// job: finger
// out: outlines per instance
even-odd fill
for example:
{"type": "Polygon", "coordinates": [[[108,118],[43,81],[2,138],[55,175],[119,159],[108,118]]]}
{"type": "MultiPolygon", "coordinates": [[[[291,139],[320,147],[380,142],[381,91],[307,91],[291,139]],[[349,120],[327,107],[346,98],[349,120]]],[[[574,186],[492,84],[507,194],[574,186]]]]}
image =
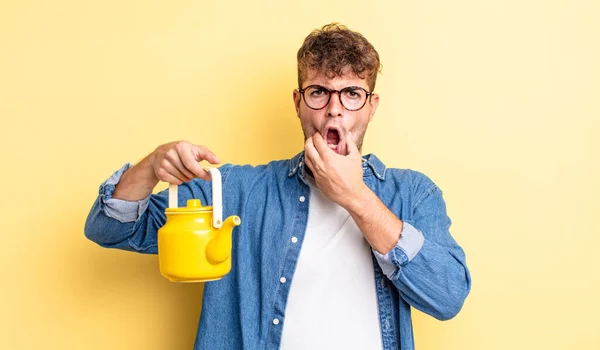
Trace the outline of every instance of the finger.
{"type": "Polygon", "coordinates": [[[207,180],[211,179],[210,178],[206,171],[201,166],[199,162],[208,158],[212,162],[218,161],[218,158],[204,146],[193,145],[187,142],[178,144],[175,148],[177,152],[177,156],[180,160],[175,163],[179,166],[181,163],[180,170],[192,178],[198,177],[207,180]]]}
{"type": "Polygon", "coordinates": [[[348,137],[346,140],[346,144],[348,152],[348,155],[359,155],[360,153],[354,140],[353,136],[351,132],[348,133],[348,137]]]}
{"type": "Polygon", "coordinates": [[[324,162],[322,157],[319,153],[315,147],[314,142],[315,138],[313,135],[307,142],[305,146],[305,153],[310,163],[310,168],[314,176],[323,172],[324,166],[324,162]]]}
{"type": "Polygon", "coordinates": [[[205,180],[209,180],[210,178],[208,174],[202,167],[199,162],[198,158],[196,155],[195,147],[181,152],[180,157],[182,164],[187,170],[189,172],[193,174],[192,178],[201,178],[205,180]]]}
{"type": "Polygon", "coordinates": [[[166,174],[162,181],[169,183],[169,184],[182,185],[184,182],[173,176],[169,174],[166,174]]]}
{"type": "Polygon", "coordinates": [[[313,172],[314,175],[314,166],[312,161],[309,157],[305,157],[304,160],[305,165],[313,172]]]}
{"type": "Polygon", "coordinates": [[[314,136],[313,137],[314,141],[313,142],[315,147],[318,152],[322,157],[328,154],[329,151],[332,151],[327,145],[320,133],[316,132],[314,136]]]}
{"type": "Polygon", "coordinates": [[[168,172],[165,168],[162,167],[157,170],[156,175],[159,180],[162,181],[166,182],[171,184],[180,185],[184,182],[168,172]]]}
{"type": "MultiPolygon", "coordinates": [[[[161,168],[165,170],[167,175],[170,175],[183,183],[183,182],[187,182],[191,181],[191,178],[189,178],[182,173],[179,169],[171,163],[165,158],[161,164],[161,168]]],[[[170,182],[166,180],[170,176],[165,176],[165,180],[164,181],[170,182]]]]}
{"type": "Polygon", "coordinates": [[[189,166],[189,169],[193,171],[196,176],[205,180],[209,181],[211,178],[210,174],[198,163],[203,160],[207,160],[211,164],[215,165],[220,163],[219,159],[214,153],[204,146],[194,145],[192,152],[194,159],[187,159],[185,164],[189,166]]]}
{"type": "Polygon", "coordinates": [[[192,179],[196,177],[182,162],[182,159],[180,154],[174,149],[173,149],[166,153],[165,157],[173,166],[177,168],[181,174],[182,174],[188,179],[192,179]]]}
{"type": "Polygon", "coordinates": [[[199,162],[203,160],[205,160],[214,165],[219,164],[220,162],[219,158],[211,151],[207,148],[205,146],[201,146],[195,145],[193,149],[194,155],[197,162],[199,162]]]}
{"type": "Polygon", "coordinates": [[[207,181],[211,180],[211,176],[209,172],[203,168],[201,168],[201,173],[198,177],[203,179],[203,180],[207,181]]]}
{"type": "MultiPolygon", "coordinates": [[[[314,145],[313,141],[313,137],[311,137],[306,140],[305,145],[305,154],[307,158],[309,158],[313,166],[318,164],[320,161],[320,156],[314,145]]],[[[314,170],[314,167],[310,169],[314,170]]]]}

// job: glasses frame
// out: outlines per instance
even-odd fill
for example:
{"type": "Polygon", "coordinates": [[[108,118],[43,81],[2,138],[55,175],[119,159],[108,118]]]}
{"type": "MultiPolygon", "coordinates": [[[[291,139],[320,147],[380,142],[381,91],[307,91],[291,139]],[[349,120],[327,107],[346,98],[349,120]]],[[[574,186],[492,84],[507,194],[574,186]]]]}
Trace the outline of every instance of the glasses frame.
{"type": "Polygon", "coordinates": [[[351,111],[357,111],[361,109],[365,106],[367,101],[370,98],[372,98],[373,92],[358,86],[349,86],[344,88],[340,90],[332,90],[320,85],[310,85],[304,88],[299,88],[298,90],[301,94],[304,102],[308,108],[315,110],[319,110],[323,109],[329,105],[330,101],[333,93],[337,93],[340,103],[346,110],[351,111]],[[328,91],[329,95],[328,99],[324,106],[319,108],[315,108],[311,106],[307,103],[304,95],[305,91],[311,87],[315,87],[328,91]],[[343,102],[341,97],[343,92],[349,89],[355,90],[359,89],[364,91],[366,95],[365,101],[363,103],[359,108],[355,109],[350,109],[345,106],[343,102]]]}

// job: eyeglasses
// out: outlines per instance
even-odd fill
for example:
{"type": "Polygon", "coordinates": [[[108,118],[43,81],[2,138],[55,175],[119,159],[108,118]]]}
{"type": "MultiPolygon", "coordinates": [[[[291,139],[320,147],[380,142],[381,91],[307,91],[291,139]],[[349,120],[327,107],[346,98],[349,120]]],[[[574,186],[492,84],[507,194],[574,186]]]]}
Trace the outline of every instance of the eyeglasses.
{"type": "Polygon", "coordinates": [[[298,90],[302,95],[305,102],[308,107],[314,110],[319,110],[325,108],[331,100],[332,93],[337,93],[341,104],[347,111],[357,111],[364,107],[367,100],[373,93],[357,86],[352,86],[346,87],[340,90],[331,90],[325,87],[318,85],[311,85],[303,89],[298,90]]]}

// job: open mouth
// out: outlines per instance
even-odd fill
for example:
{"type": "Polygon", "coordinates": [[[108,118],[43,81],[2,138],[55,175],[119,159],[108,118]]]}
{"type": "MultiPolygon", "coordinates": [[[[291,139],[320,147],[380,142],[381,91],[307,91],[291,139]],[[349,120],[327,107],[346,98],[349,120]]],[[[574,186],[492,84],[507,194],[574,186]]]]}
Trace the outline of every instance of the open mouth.
{"type": "Polygon", "coordinates": [[[337,153],[340,154],[341,148],[341,136],[339,130],[338,130],[334,128],[328,128],[326,133],[325,136],[326,142],[329,148],[333,150],[337,153]]]}

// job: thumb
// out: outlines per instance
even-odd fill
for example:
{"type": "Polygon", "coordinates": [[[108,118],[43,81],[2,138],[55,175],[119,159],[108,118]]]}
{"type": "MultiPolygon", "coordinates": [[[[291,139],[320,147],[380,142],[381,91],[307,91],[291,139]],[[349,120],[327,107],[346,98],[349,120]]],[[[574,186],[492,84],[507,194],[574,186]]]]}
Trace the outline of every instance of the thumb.
{"type": "Polygon", "coordinates": [[[204,146],[196,145],[195,144],[192,150],[195,160],[198,162],[205,160],[214,165],[219,164],[220,162],[219,158],[210,150],[204,146]]]}
{"type": "Polygon", "coordinates": [[[346,142],[348,153],[348,155],[360,155],[360,153],[354,140],[353,136],[351,132],[349,132],[348,135],[346,142]]]}

